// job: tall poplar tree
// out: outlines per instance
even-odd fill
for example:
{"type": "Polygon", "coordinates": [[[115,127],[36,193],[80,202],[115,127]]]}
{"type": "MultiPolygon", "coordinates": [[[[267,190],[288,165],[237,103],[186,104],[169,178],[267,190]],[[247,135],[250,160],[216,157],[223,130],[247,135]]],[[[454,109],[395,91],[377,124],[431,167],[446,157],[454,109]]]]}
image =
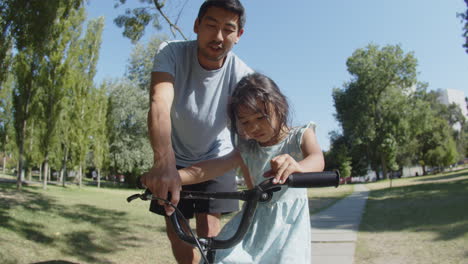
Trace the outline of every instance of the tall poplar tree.
{"type": "Polygon", "coordinates": [[[97,183],[98,189],[100,186],[100,181],[102,170],[108,161],[109,153],[109,133],[107,125],[107,121],[108,99],[106,92],[106,85],[102,84],[99,89],[93,89],[92,92],[94,114],[94,118],[92,118],[92,130],[91,143],[92,155],[93,159],[92,161],[97,172],[97,183]]]}
{"type": "Polygon", "coordinates": [[[71,151],[75,165],[77,165],[79,170],[78,180],[80,187],[82,184],[82,177],[85,167],[86,156],[89,150],[90,142],[89,138],[91,131],[90,121],[94,116],[94,109],[92,109],[91,91],[93,88],[93,80],[96,73],[96,68],[99,55],[99,49],[101,44],[102,32],[105,18],[101,17],[90,21],[87,26],[87,30],[83,39],[81,40],[76,54],[78,59],[74,67],[72,79],[72,100],[70,101],[72,128],[70,138],[72,142],[71,151]]]}
{"type": "Polygon", "coordinates": [[[10,34],[17,53],[15,57],[15,64],[14,71],[17,78],[13,93],[13,109],[15,121],[16,139],[19,151],[19,165],[17,185],[18,189],[21,189],[22,183],[22,179],[24,148],[27,127],[32,111],[32,105],[39,88],[39,84],[37,82],[41,66],[44,61],[44,48],[46,43],[50,41],[52,29],[56,20],[61,18],[68,17],[70,10],[79,8],[82,2],[81,0],[72,0],[68,1],[50,0],[45,5],[43,1],[35,0],[3,0],[0,11],[5,13],[9,20],[9,24],[1,30],[10,34]],[[60,12],[61,8],[64,8],[65,12],[60,12]]]}
{"type": "MultiPolygon", "coordinates": [[[[57,125],[64,108],[64,99],[67,94],[67,89],[70,86],[65,85],[71,66],[73,60],[80,59],[73,56],[75,45],[81,33],[81,27],[85,18],[84,11],[84,6],[77,10],[72,10],[67,18],[56,20],[56,23],[50,33],[51,35],[50,42],[46,43],[45,52],[46,59],[41,69],[40,83],[41,91],[39,98],[42,110],[41,115],[39,120],[44,124],[44,129],[40,131],[40,148],[44,156],[43,167],[44,175],[49,175],[49,157],[55,142],[57,140],[57,125]]],[[[43,177],[43,188],[46,189],[47,183],[47,177],[43,177]]],[[[63,8],[58,11],[64,12],[63,8]]]]}

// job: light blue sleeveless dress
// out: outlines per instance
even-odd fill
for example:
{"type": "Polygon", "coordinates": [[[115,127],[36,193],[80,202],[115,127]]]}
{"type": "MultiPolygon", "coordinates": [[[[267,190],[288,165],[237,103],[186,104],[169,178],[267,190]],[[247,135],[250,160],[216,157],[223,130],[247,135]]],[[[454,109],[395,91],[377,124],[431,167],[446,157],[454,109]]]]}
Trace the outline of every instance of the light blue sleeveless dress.
{"type": "MultiPolygon", "coordinates": [[[[281,191],[275,192],[272,200],[258,205],[253,221],[243,240],[233,248],[217,250],[215,263],[235,264],[268,263],[296,263],[311,263],[311,231],[307,189],[301,188],[291,188],[283,187],[281,191]]],[[[298,161],[303,159],[301,148],[302,136],[307,128],[315,129],[315,124],[310,123],[302,127],[293,128],[283,141],[273,146],[262,147],[256,142],[240,142],[238,148],[253,180],[255,185],[266,179],[262,175],[270,169],[270,160],[281,154],[288,154],[298,161]]],[[[218,238],[226,239],[232,236],[236,231],[241,219],[241,211],[230,220],[223,228],[218,238]]]]}

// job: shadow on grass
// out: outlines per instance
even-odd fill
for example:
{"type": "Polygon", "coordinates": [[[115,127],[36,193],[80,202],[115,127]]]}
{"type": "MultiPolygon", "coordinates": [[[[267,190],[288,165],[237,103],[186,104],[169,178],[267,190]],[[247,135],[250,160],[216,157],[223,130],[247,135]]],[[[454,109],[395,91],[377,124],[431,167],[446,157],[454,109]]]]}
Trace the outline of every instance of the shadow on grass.
{"type": "MultiPolygon", "coordinates": [[[[468,179],[461,179],[448,182],[428,183],[409,186],[396,187],[389,189],[377,190],[370,193],[360,227],[361,231],[375,232],[394,231],[425,232],[433,232],[437,234],[436,240],[450,240],[462,237],[468,233],[468,212],[467,208],[468,196],[468,179]]],[[[452,179],[456,177],[462,176],[462,174],[453,174],[455,175],[441,176],[440,179],[452,179]]]]}
{"type": "Polygon", "coordinates": [[[437,177],[430,177],[428,178],[424,176],[420,176],[420,178],[416,181],[421,182],[426,182],[442,180],[451,180],[459,177],[466,176],[468,175],[468,172],[464,171],[465,172],[460,172],[452,174],[446,175],[441,175],[437,177]]]}
{"type": "Polygon", "coordinates": [[[39,262],[31,263],[34,264],[78,264],[74,262],[72,262],[61,260],[50,260],[52,261],[47,261],[39,262]]]}
{"type": "MultiPolygon", "coordinates": [[[[9,214],[9,209],[20,206],[33,213],[39,211],[49,211],[55,202],[53,199],[39,195],[32,191],[23,188],[21,191],[17,191],[15,183],[2,183],[0,186],[0,222],[2,223],[2,227],[8,229],[29,240],[44,244],[50,244],[53,240],[51,237],[46,235],[41,231],[44,226],[40,224],[25,221],[9,214]]],[[[34,189],[34,187],[29,187],[30,189],[34,189]]]]}
{"type": "MultiPolygon", "coordinates": [[[[39,192],[33,191],[41,187],[29,187],[17,192],[15,184],[7,183],[0,183],[0,222],[2,227],[29,241],[56,248],[67,255],[75,257],[87,263],[110,263],[103,257],[98,257],[105,253],[116,252],[126,247],[136,247],[137,243],[131,242],[137,240],[128,227],[127,213],[119,211],[102,208],[87,204],[65,206],[55,199],[39,192]],[[41,224],[39,219],[25,219],[25,216],[33,215],[37,212],[47,212],[48,216],[45,220],[60,217],[72,224],[91,224],[95,227],[90,230],[78,230],[71,228],[59,237],[49,235],[51,228],[47,223],[41,224]],[[11,210],[19,213],[11,214],[11,210]]],[[[57,259],[42,263],[68,263],[57,259]]]]}

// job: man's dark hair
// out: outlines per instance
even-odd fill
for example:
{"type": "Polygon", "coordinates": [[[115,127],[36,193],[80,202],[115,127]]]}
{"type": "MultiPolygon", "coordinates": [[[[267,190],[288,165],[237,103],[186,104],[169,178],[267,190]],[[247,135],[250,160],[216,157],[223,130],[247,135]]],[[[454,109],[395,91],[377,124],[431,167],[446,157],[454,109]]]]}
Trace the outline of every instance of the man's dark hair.
{"type": "Polygon", "coordinates": [[[240,30],[244,28],[245,23],[246,19],[244,7],[243,6],[239,0],[206,0],[201,6],[199,10],[198,17],[200,23],[202,19],[205,14],[210,7],[219,7],[234,13],[238,15],[239,19],[238,23],[239,29],[240,30]]]}

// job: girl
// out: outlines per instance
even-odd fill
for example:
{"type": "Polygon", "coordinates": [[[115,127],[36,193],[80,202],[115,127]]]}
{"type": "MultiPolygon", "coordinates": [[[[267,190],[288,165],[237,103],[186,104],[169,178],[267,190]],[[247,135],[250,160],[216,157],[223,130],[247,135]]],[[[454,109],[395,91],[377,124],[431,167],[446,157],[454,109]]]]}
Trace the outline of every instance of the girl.
{"type": "MultiPolygon", "coordinates": [[[[241,168],[247,187],[251,188],[265,179],[264,177],[274,177],[273,182],[282,184],[290,174],[297,172],[313,172],[322,171],[324,167],[323,155],[314,132],[315,125],[310,123],[298,128],[287,127],[289,107],[286,99],[277,86],[270,78],[258,73],[254,73],[243,78],[238,84],[235,89],[228,107],[228,112],[231,122],[231,129],[237,142],[235,149],[229,154],[223,157],[198,163],[189,167],[179,170],[182,184],[192,184],[202,182],[215,177],[235,168],[241,168]]],[[[259,204],[249,231],[241,242],[233,248],[216,251],[216,263],[311,263],[311,250],[310,225],[307,189],[289,188],[283,188],[278,192],[274,193],[273,199],[268,202],[259,204]]],[[[239,225],[241,214],[237,214],[225,225],[218,238],[225,239],[231,237],[239,225]]]]}

